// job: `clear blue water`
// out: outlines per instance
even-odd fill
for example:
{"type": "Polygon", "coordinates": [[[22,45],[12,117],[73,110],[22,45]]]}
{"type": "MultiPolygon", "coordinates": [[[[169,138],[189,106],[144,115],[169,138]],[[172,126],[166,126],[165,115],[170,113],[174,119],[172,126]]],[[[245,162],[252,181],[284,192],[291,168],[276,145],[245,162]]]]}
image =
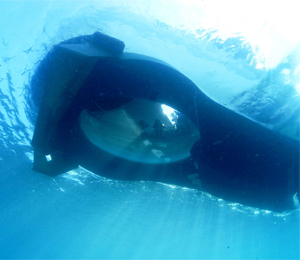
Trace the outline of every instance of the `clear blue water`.
{"type": "Polygon", "coordinates": [[[216,5],[208,1],[198,1],[193,5],[188,1],[94,1],[0,1],[0,184],[0,258],[21,259],[29,258],[78,259],[94,258],[103,259],[299,259],[299,209],[281,213],[275,213],[222,200],[204,192],[165,185],[161,183],[117,181],[99,177],[82,169],[52,178],[31,171],[33,152],[30,144],[34,127],[32,119],[38,111],[33,109],[28,98],[29,83],[36,67],[53,45],[72,37],[91,33],[98,30],[122,40],[126,43],[126,51],[140,53],[164,60],[192,79],[208,96],[226,106],[280,133],[299,140],[300,46],[300,38],[296,34],[295,7],[291,1],[286,5],[254,5],[249,1],[248,13],[236,3],[232,9],[230,2],[216,5]],[[284,17],[279,22],[275,17],[284,17]]]}

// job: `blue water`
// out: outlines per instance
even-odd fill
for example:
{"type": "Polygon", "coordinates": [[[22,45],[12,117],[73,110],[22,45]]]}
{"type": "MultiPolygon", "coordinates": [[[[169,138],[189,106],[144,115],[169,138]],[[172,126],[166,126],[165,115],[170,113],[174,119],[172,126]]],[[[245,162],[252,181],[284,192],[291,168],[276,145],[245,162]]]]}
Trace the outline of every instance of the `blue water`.
{"type": "Polygon", "coordinates": [[[107,259],[299,259],[299,208],[289,212],[276,213],[225,201],[204,192],[166,185],[161,183],[116,181],[97,176],[81,168],[57,177],[51,178],[31,171],[33,154],[30,142],[33,134],[35,117],[38,110],[32,103],[29,83],[36,67],[53,45],[75,36],[90,34],[98,30],[124,41],[126,45],[125,51],[140,53],[164,60],[193,80],[203,92],[220,103],[282,134],[299,140],[300,46],[300,39],[295,36],[297,20],[293,20],[295,7],[290,3],[286,6],[275,6],[263,13],[265,7],[249,4],[250,14],[237,5],[234,14],[229,4],[217,6],[207,1],[198,1],[194,6],[180,1],[66,1],[0,1],[0,185],[0,258],[21,259],[29,258],[82,259],[90,258],[107,259]],[[292,12],[279,22],[269,13],[281,18],[287,11],[292,12]]]}

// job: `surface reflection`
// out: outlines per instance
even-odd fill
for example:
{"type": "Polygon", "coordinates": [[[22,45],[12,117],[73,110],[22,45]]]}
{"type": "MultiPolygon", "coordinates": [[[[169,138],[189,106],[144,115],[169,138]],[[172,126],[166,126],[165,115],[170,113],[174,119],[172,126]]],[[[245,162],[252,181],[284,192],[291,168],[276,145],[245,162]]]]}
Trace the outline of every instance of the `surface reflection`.
{"type": "Polygon", "coordinates": [[[197,127],[187,118],[179,112],[167,106],[160,103],[148,100],[136,99],[131,102],[117,109],[106,111],[102,111],[92,112],[84,109],[80,117],[80,124],[86,137],[96,146],[112,154],[129,160],[147,163],[157,164],[175,162],[186,158],[190,156],[190,150],[192,146],[200,137],[197,127]]]}

